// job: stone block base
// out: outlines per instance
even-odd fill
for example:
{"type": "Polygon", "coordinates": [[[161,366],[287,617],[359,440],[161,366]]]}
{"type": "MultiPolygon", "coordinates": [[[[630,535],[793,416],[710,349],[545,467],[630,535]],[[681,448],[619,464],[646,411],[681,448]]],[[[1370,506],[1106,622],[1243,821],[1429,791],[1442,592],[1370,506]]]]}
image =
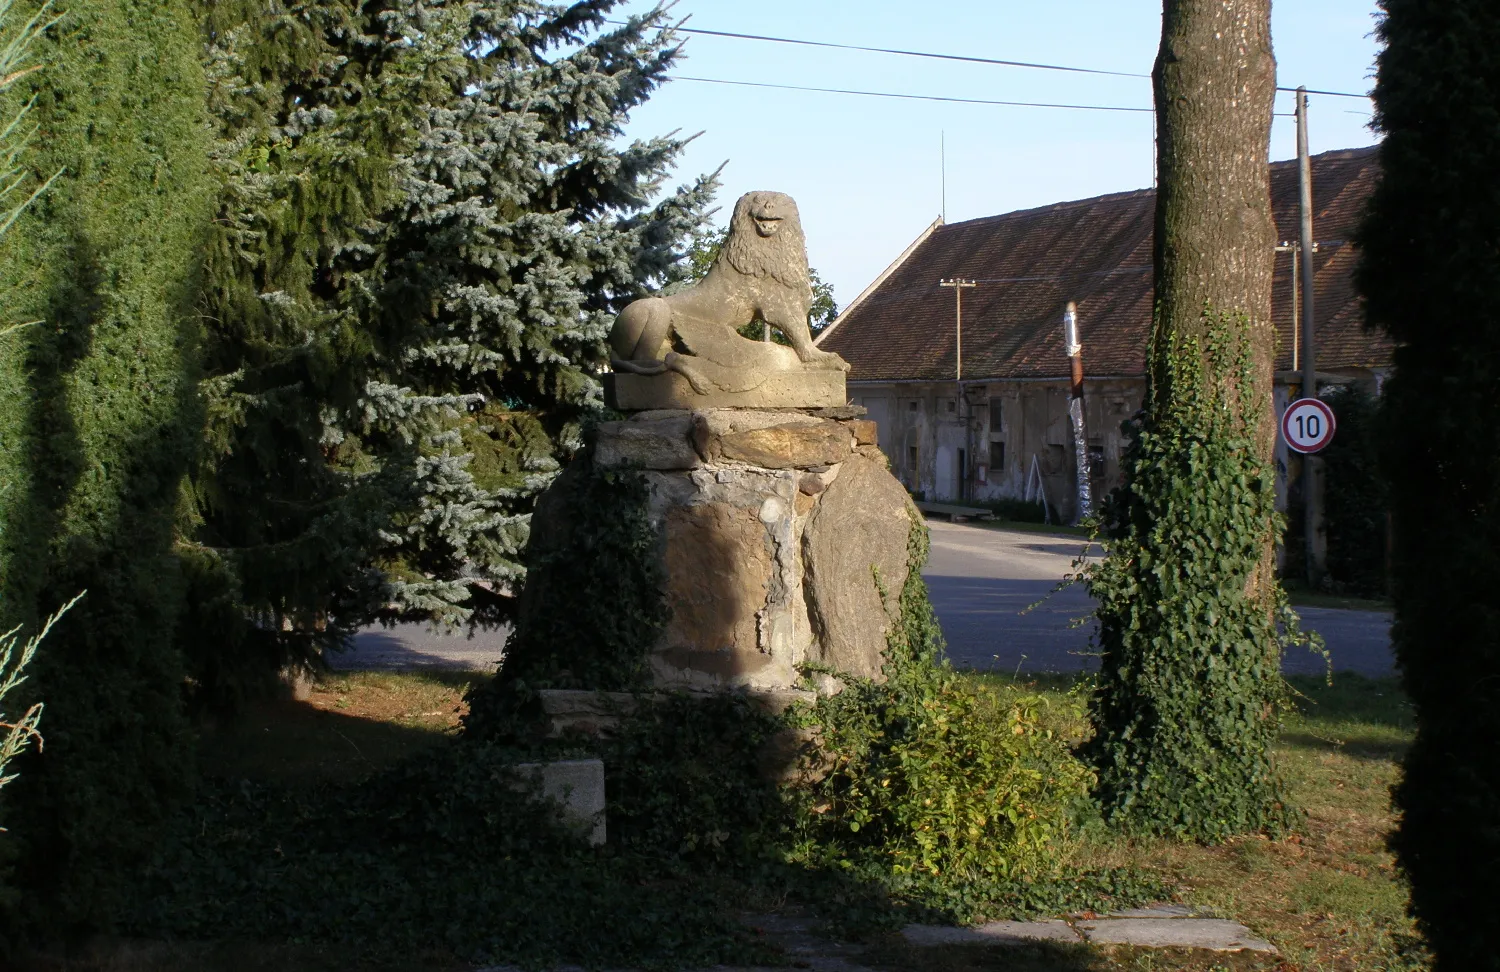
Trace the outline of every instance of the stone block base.
{"type": "Polygon", "coordinates": [[[603,761],[598,759],[581,759],[551,762],[519,763],[514,766],[518,787],[529,789],[540,797],[554,801],[561,807],[563,822],[578,829],[592,846],[602,845],[606,842],[605,797],[605,781],[603,761]]]}
{"type": "MultiPolygon", "coordinates": [[[[919,517],[873,441],[873,427],[856,409],[796,410],[707,408],[646,410],[621,421],[601,423],[584,461],[598,470],[636,470],[649,487],[644,512],[658,539],[653,556],[659,556],[670,620],[646,659],[653,684],[657,687],[698,692],[738,689],[765,696],[800,687],[802,667],[813,663],[858,677],[879,678],[906,573],[909,535],[919,517]]],[[[551,691],[543,702],[554,731],[606,729],[617,717],[612,699],[551,691]]],[[[539,502],[532,526],[534,546],[565,536],[572,518],[567,474],[539,502]]],[[[841,682],[831,676],[819,690],[836,690],[841,682]]]]}
{"type": "Polygon", "coordinates": [[[741,392],[714,391],[708,394],[699,394],[681,374],[669,372],[658,375],[640,375],[620,372],[603,375],[605,401],[610,407],[625,411],[672,409],[731,408],[826,408],[844,406],[847,401],[845,374],[838,370],[800,370],[772,373],[759,387],[741,392]]]}

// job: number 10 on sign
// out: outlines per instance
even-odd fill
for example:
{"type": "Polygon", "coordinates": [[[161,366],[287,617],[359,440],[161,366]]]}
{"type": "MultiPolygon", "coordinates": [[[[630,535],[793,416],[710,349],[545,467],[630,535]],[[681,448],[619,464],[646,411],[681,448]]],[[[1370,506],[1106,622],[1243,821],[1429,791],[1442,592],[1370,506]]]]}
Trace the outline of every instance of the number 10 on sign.
{"type": "Polygon", "coordinates": [[[1331,442],[1336,428],[1335,416],[1331,408],[1321,400],[1312,398],[1302,398],[1290,403],[1284,412],[1281,424],[1282,435],[1289,448],[1300,453],[1308,454],[1319,452],[1331,442]]]}

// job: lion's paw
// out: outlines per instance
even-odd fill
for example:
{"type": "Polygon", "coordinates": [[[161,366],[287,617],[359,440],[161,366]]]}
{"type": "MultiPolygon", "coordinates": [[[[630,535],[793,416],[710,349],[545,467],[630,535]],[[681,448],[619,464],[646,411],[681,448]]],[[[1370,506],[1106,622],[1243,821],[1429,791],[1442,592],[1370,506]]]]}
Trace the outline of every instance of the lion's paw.
{"type": "Polygon", "coordinates": [[[813,350],[803,362],[810,367],[822,370],[838,370],[846,372],[850,370],[851,365],[836,353],[819,350],[813,350]]]}

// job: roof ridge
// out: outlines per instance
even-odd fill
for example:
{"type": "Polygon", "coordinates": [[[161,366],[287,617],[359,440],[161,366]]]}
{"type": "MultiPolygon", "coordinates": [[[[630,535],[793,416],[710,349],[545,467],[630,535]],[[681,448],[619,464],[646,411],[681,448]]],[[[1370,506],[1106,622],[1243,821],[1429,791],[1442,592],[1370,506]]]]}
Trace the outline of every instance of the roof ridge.
{"type": "Polygon", "coordinates": [[[1127,199],[1133,197],[1154,195],[1155,189],[1149,188],[1109,193],[1082,199],[1058,202],[1030,208],[956,222],[946,223],[938,228],[938,232],[957,227],[1016,218],[1103,202],[1127,199]]]}
{"type": "MultiPolygon", "coordinates": [[[[1154,195],[1155,187],[1107,193],[1080,199],[1063,201],[955,222],[943,223],[937,228],[938,232],[953,228],[1028,216],[1082,206],[1122,200],[1134,197],[1154,195]]],[[[1380,147],[1378,143],[1370,146],[1329,150],[1311,155],[1309,160],[1315,163],[1319,160],[1352,160],[1375,155],[1380,147]]],[[[1298,160],[1294,158],[1268,162],[1271,168],[1295,166],[1298,160]]]]}
{"type": "MultiPolygon", "coordinates": [[[[1314,163],[1318,160],[1351,160],[1376,155],[1380,147],[1379,143],[1373,145],[1354,148],[1336,149],[1310,155],[1310,162],[1314,163]]],[[[1271,161],[1269,164],[1272,168],[1296,166],[1299,160],[1295,158],[1271,161]]]]}

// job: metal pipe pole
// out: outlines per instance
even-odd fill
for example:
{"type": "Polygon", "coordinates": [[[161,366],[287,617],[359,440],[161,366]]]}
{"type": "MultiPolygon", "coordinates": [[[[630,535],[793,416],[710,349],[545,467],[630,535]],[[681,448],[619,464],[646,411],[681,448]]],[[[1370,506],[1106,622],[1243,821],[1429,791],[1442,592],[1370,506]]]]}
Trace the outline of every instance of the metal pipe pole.
{"type": "MultiPolygon", "coordinates": [[[[1301,269],[1302,327],[1301,357],[1302,373],[1302,397],[1317,398],[1315,318],[1314,298],[1315,288],[1312,181],[1308,137],[1308,104],[1306,88],[1299,86],[1296,93],[1296,135],[1298,159],[1300,224],[1299,239],[1301,269]]],[[[1326,566],[1326,547],[1323,536],[1322,487],[1322,460],[1307,454],[1302,461],[1303,474],[1304,532],[1307,579],[1310,586],[1316,587],[1322,579],[1326,566]]]]}
{"type": "Polygon", "coordinates": [[[1070,362],[1071,391],[1069,405],[1069,414],[1074,440],[1078,507],[1076,519],[1082,520],[1092,514],[1092,492],[1089,459],[1084,418],[1083,381],[1084,375],[1081,357],[1081,343],[1078,332],[1076,303],[1071,301],[1066,304],[1064,319],[1065,350],[1070,362]]]}

